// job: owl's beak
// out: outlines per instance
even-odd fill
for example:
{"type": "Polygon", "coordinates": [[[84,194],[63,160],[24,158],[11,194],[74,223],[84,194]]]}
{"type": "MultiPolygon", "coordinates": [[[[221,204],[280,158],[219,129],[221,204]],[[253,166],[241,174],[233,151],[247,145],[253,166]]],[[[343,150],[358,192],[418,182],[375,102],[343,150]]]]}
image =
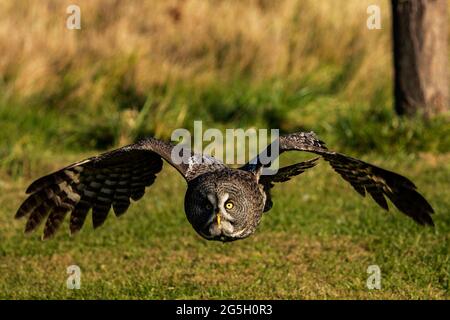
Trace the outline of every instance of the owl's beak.
{"type": "Polygon", "coordinates": [[[216,220],[219,227],[220,227],[221,223],[221,217],[220,212],[216,214],[216,220]]]}

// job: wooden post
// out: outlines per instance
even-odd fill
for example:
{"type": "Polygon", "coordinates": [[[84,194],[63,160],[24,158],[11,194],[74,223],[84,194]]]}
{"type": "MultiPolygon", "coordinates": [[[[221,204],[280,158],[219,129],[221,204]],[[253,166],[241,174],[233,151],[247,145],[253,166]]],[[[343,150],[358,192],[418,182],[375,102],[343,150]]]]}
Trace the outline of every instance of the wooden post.
{"type": "Polygon", "coordinates": [[[413,115],[419,113],[427,117],[449,110],[448,47],[448,19],[447,11],[448,5],[447,0],[392,0],[394,65],[395,71],[395,109],[398,114],[413,115]]]}

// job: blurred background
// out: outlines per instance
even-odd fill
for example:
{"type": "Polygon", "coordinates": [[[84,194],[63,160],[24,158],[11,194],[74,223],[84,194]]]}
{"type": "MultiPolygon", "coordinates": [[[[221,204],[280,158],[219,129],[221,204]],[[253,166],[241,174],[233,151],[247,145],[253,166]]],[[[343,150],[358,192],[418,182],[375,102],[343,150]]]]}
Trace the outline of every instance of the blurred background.
{"type": "Polygon", "coordinates": [[[2,167],[12,174],[24,174],[33,169],[35,159],[27,159],[38,151],[45,151],[106,149],[129,142],[147,134],[167,139],[176,127],[192,128],[194,120],[202,120],[205,127],[231,128],[240,127],[280,128],[284,132],[299,130],[314,130],[331,146],[356,152],[380,151],[441,152],[450,150],[449,122],[439,118],[429,122],[396,117],[393,105],[393,68],[390,1],[246,0],[242,1],[198,0],[156,1],[120,1],[98,0],[77,2],[81,10],[81,30],[69,30],[65,27],[68,16],[66,9],[72,2],[55,0],[42,2],[2,1],[0,5],[0,156],[2,167]],[[366,25],[368,5],[377,4],[381,10],[381,30],[369,30],[366,25]]]}
{"type": "MultiPolygon", "coordinates": [[[[75,160],[128,143],[147,135],[169,139],[173,130],[181,127],[192,129],[194,120],[203,120],[203,128],[278,128],[283,132],[313,129],[330,148],[368,159],[405,173],[409,170],[422,177],[421,181],[441,213],[448,213],[448,202],[442,194],[448,191],[450,136],[449,113],[444,110],[431,117],[420,115],[398,116],[394,107],[394,72],[391,1],[385,0],[278,0],[161,0],[143,1],[95,0],[63,1],[59,0],[31,1],[1,0],[0,6],[0,185],[3,195],[0,202],[5,209],[0,222],[3,256],[14,255],[26,245],[25,255],[35,255],[41,246],[22,239],[20,222],[11,227],[14,211],[23,198],[23,188],[34,178],[75,160]],[[66,29],[67,8],[72,3],[81,8],[81,30],[66,29]],[[376,4],[381,10],[381,29],[369,30],[367,26],[367,6],[376,4]]],[[[441,270],[434,292],[438,298],[449,293],[448,247],[441,244],[439,259],[432,256],[428,271],[441,270]]],[[[329,234],[371,232],[365,229],[336,229],[330,225],[329,234]]],[[[170,228],[186,224],[185,234],[198,241],[190,232],[189,226],[182,215],[170,228]]],[[[167,210],[182,211],[156,203],[154,208],[162,217],[167,210]]],[[[312,236],[324,225],[310,219],[312,236]]],[[[217,292],[201,291],[200,297],[220,296],[217,292]]],[[[96,242],[89,232],[86,246],[95,247],[96,242]]],[[[176,239],[167,238],[168,247],[177,248],[176,239]]],[[[449,220],[441,215],[441,222],[448,230],[449,220]]],[[[112,241],[106,230],[99,238],[112,241]]],[[[6,261],[3,267],[13,272],[13,265],[6,261]]],[[[407,233],[415,228],[412,224],[406,226],[405,237],[407,233]]],[[[382,214],[373,213],[374,219],[385,219],[382,214]]],[[[313,195],[309,198],[320,203],[322,198],[313,195]]],[[[430,235],[429,249],[437,240],[430,235]]],[[[292,224],[288,217],[281,230],[292,224]]],[[[14,280],[10,280],[8,290],[15,288],[14,280]]],[[[385,243],[386,252],[396,251],[385,243]]],[[[264,292],[279,292],[268,286],[264,292]]],[[[69,239],[61,246],[71,248],[69,239]]],[[[441,242],[449,241],[448,236],[442,235],[441,242]]],[[[81,252],[72,252],[74,257],[81,257],[81,252]]],[[[54,242],[48,248],[61,248],[54,242]]],[[[274,252],[284,252],[282,248],[274,248],[274,252]]],[[[429,281],[423,278],[424,289],[429,281]]],[[[443,65],[447,73],[450,64],[443,65]]],[[[162,190],[171,192],[169,185],[162,190]]],[[[232,286],[224,291],[237,289],[232,286]]]]}

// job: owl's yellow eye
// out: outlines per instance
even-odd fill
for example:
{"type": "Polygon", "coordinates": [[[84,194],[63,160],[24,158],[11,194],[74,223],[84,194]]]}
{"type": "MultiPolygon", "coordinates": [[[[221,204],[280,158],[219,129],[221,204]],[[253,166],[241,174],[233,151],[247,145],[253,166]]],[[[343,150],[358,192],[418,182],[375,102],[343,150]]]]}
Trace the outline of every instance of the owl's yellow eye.
{"type": "Polygon", "coordinates": [[[225,204],[225,208],[229,210],[233,208],[234,206],[234,205],[231,201],[227,201],[225,204]]]}

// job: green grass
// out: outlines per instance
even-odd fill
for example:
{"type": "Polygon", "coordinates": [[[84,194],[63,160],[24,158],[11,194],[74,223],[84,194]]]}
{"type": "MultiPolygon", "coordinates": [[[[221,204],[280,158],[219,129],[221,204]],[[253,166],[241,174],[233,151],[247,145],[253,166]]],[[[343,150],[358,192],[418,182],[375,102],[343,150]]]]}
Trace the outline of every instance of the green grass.
{"type": "MultiPolygon", "coordinates": [[[[0,62],[0,298],[164,298],[361,298],[380,299],[421,298],[449,298],[450,216],[450,127],[448,114],[430,120],[398,118],[393,111],[393,82],[388,1],[375,1],[382,8],[383,30],[366,31],[366,7],[374,1],[309,1],[286,0],[268,3],[259,1],[222,2],[194,1],[173,8],[166,1],[117,3],[106,11],[102,0],[83,3],[83,30],[77,33],[63,29],[65,5],[21,7],[6,4],[3,17],[5,33],[16,35],[0,39],[7,47],[0,62]],[[256,234],[245,240],[227,244],[205,241],[195,234],[183,212],[184,180],[172,169],[164,170],[142,200],[134,204],[124,216],[117,220],[111,213],[104,226],[94,232],[89,222],[75,238],[69,238],[67,223],[54,240],[42,242],[39,235],[24,236],[24,222],[13,220],[14,213],[25,197],[24,189],[36,178],[77,160],[129,143],[148,135],[168,139],[175,128],[192,129],[194,120],[203,120],[203,128],[278,128],[282,133],[313,130],[332,148],[406,175],[414,181],[436,210],[436,228],[421,228],[393,208],[387,214],[369,199],[363,199],[324,164],[274,189],[274,207],[264,218],[256,234]],[[66,268],[72,264],[80,265],[82,272],[82,288],[74,291],[66,289],[66,268]],[[367,266],[379,264],[382,274],[382,290],[366,289],[367,266]],[[179,10],[182,18],[176,22],[168,15],[169,9],[179,10]],[[18,28],[17,19],[35,27],[18,28]]],[[[286,163],[301,159],[301,155],[286,155],[286,163]]]]}
{"type": "MultiPolygon", "coordinates": [[[[424,157],[393,155],[379,156],[373,155],[363,159],[406,174],[413,179],[435,208],[436,229],[420,227],[394,209],[389,213],[384,212],[369,199],[361,198],[324,164],[275,189],[273,210],[266,214],[256,234],[245,240],[226,244],[205,241],[195,234],[184,216],[183,207],[184,181],[172,168],[164,170],[142,200],[134,204],[124,216],[118,219],[111,215],[103,227],[93,232],[90,220],[80,234],[70,238],[67,223],[52,241],[42,242],[37,233],[26,237],[22,232],[25,222],[13,220],[14,212],[24,198],[23,191],[29,179],[1,179],[0,216],[0,298],[16,299],[29,298],[124,299],[235,298],[276,298],[287,299],[340,298],[390,299],[413,298],[422,299],[449,298],[450,271],[449,267],[450,203],[445,191],[449,189],[450,169],[448,156],[424,157]],[[80,291],[66,289],[66,268],[73,263],[81,267],[82,283],[80,291]],[[370,290],[366,288],[367,266],[378,264],[382,273],[382,290],[370,290]]],[[[51,165],[55,168],[78,158],[74,156],[55,157],[51,165]]]]}
{"type": "MultiPolygon", "coordinates": [[[[387,86],[375,91],[367,101],[350,98],[335,88],[333,77],[322,78],[319,73],[298,82],[271,80],[257,84],[244,80],[200,85],[177,83],[153,88],[144,99],[134,99],[137,107],[125,107],[112,95],[100,107],[86,103],[76,108],[62,100],[63,107],[35,97],[28,100],[4,96],[0,105],[0,298],[122,298],[131,299],[206,298],[279,298],[283,299],[344,298],[390,299],[411,298],[449,298],[450,269],[449,265],[450,205],[447,192],[450,186],[449,135],[448,120],[444,117],[425,122],[418,119],[400,119],[390,110],[391,100],[387,86]],[[256,234],[245,240],[227,244],[205,241],[195,234],[183,212],[184,181],[171,167],[162,172],[145,197],[119,219],[111,215],[103,227],[94,232],[89,221],[80,234],[73,238],[69,237],[67,223],[54,240],[42,242],[39,235],[25,236],[22,231],[25,222],[13,220],[13,215],[25,197],[24,190],[32,180],[67,164],[147,135],[167,138],[174,129],[181,127],[192,129],[193,120],[203,120],[204,128],[280,128],[282,132],[313,129],[330,147],[408,176],[414,181],[436,210],[436,228],[422,228],[393,208],[389,214],[375,205],[371,199],[363,199],[324,164],[275,189],[273,209],[265,216],[256,234]],[[66,288],[66,268],[74,263],[82,269],[82,288],[74,291],[66,288]],[[367,290],[367,266],[378,264],[382,272],[382,290],[367,290]]],[[[302,158],[299,154],[287,156],[283,161],[292,162],[302,158]]]]}
{"type": "MultiPolygon", "coordinates": [[[[448,120],[444,117],[425,122],[418,119],[399,119],[390,109],[392,102],[387,85],[375,90],[367,101],[346,96],[334,84],[341,75],[322,77],[319,69],[316,75],[306,75],[302,81],[276,80],[254,83],[244,80],[203,84],[172,83],[152,88],[144,98],[133,98],[135,103],[126,108],[114,92],[98,106],[85,102],[76,107],[73,101],[56,98],[52,103],[37,97],[25,99],[3,95],[0,108],[0,298],[84,298],[166,299],[171,298],[279,298],[283,299],[344,298],[389,299],[414,298],[449,298],[450,270],[449,264],[450,206],[446,191],[450,188],[449,133],[448,120]],[[174,129],[181,127],[192,129],[193,120],[203,120],[204,128],[280,128],[282,132],[313,129],[332,148],[406,175],[414,181],[436,210],[436,228],[422,228],[393,208],[389,214],[375,205],[371,199],[362,199],[325,164],[275,188],[273,209],[265,216],[256,234],[245,240],[227,244],[205,241],[195,234],[183,213],[184,180],[171,168],[164,170],[142,200],[134,204],[126,215],[118,219],[111,215],[103,227],[94,232],[89,221],[78,236],[70,238],[67,223],[52,241],[42,242],[38,233],[27,237],[23,233],[24,222],[14,220],[13,215],[25,197],[24,190],[32,180],[67,164],[147,135],[167,138],[174,129]],[[74,263],[82,269],[82,286],[80,290],[68,290],[66,268],[74,263]],[[382,290],[367,290],[367,266],[378,264],[382,273],[382,290]]],[[[283,162],[292,162],[302,158],[297,154],[285,157],[283,162]]]]}

